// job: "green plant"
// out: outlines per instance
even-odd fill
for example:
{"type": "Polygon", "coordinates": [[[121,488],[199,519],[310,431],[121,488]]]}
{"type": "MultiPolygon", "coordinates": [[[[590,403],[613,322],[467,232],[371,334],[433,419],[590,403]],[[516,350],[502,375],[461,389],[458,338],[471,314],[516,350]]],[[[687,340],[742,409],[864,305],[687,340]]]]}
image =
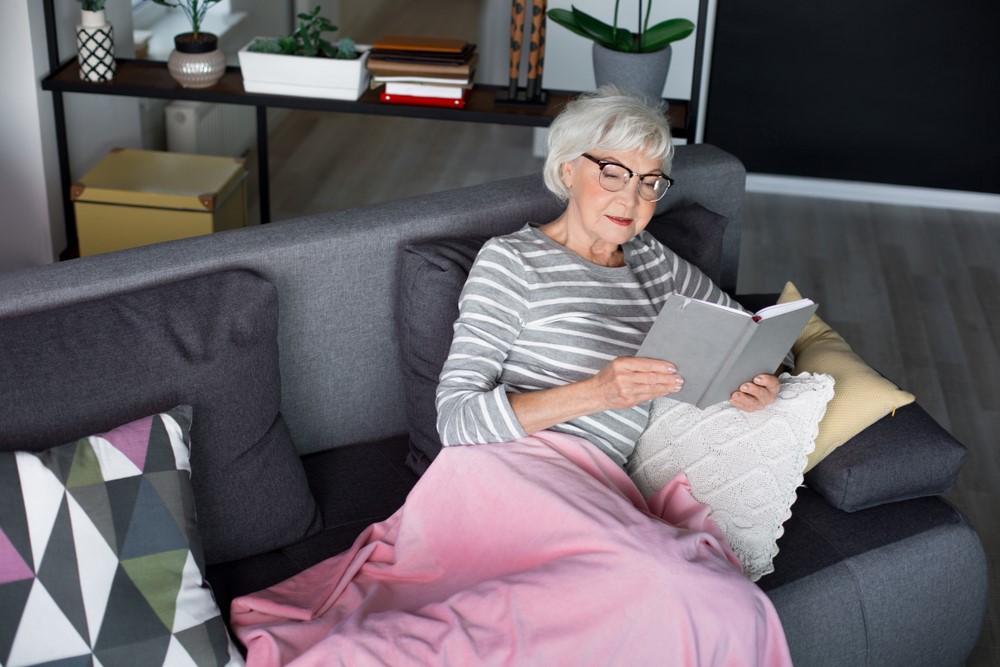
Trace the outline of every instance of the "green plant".
{"type": "Polygon", "coordinates": [[[189,19],[195,39],[197,39],[200,32],[204,17],[208,10],[221,0],[152,0],[157,4],[171,8],[180,8],[189,19]]]}
{"type": "Polygon", "coordinates": [[[105,9],[105,0],[78,0],[81,5],[81,9],[84,11],[100,11],[105,9]]]}
{"type": "Polygon", "coordinates": [[[258,38],[248,47],[249,51],[313,57],[325,57],[343,59],[355,59],[359,57],[352,39],[342,37],[336,46],[322,37],[322,33],[338,31],[338,27],[319,14],[321,8],[317,6],[311,12],[298,14],[299,26],[290,36],[278,38],[258,38]]]}
{"type": "Polygon", "coordinates": [[[555,9],[547,11],[547,16],[558,24],[577,34],[594,41],[609,49],[622,52],[651,52],[663,49],[669,44],[689,36],[694,31],[694,24],[687,19],[675,18],[651,26],[648,26],[652,0],[647,0],[645,18],[643,19],[642,0],[638,0],[638,16],[637,33],[618,26],[619,0],[615,0],[613,26],[608,24],[572,6],[571,10],[555,9]]]}

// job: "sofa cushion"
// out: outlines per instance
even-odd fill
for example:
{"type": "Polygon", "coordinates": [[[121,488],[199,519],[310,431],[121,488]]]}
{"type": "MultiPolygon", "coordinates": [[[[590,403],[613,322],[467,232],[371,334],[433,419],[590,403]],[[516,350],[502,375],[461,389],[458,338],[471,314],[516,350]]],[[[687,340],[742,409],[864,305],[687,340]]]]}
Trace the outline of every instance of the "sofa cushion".
{"type": "MultiPolygon", "coordinates": [[[[815,313],[806,325],[791,349],[795,356],[795,372],[827,373],[833,376],[836,382],[834,399],[830,402],[806,470],[810,470],[838,447],[884,416],[914,401],[913,394],[902,390],[865,363],[851,348],[843,338],[815,313]]],[[[777,300],[779,304],[801,299],[801,295],[793,283],[788,282],[777,300]]]]}
{"type": "Polygon", "coordinates": [[[236,559],[294,542],[318,530],[321,519],[280,410],[280,384],[277,343],[278,307],[276,292],[271,283],[247,271],[224,271],[39,312],[0,319],[0,425],[0,450],[39,451],[187,403],[194,408],[192,478],[206,559],[209,563],[236,559]]]}
{"type": "Polygon", "coordinates": [[[669,210],[652,218],[646,230],[681,257],[696,266],[714,282],[719,285],[721,279],[723,239],[729,220],[697,203],[690,204],[669,210]]]}
{"type": "Polygon", "coordinates": [[[253,593],[274,585],[321,561],[348,549],[362,532],[372,524],[384,520],[400,508],[418,478],[405,463],[409,452],[409,441],[405,434],[374,442],[367,442],[332,448],[303,456],[302,460],[311,487],[325,519],[323,531],[301,541],[270,552],[239,560],[208,566],[207,577],[224,616],[228,623],[231,601],[236,597],[253,593]]]}
{"type": "MultiPolygon", "coordinates": [[[[865,363],[836,332],[814,314],[792,348],[796,355],[795,372],[829,373],[835,378],[834,396],[821,423],[815,450],[806,469],[805,482],[835,507],[845,511],[854,511],[901,500],[942,494],[953,488],[966,455],[965,447],[940,426],[915,402],[912,394],[902,390],[865,363]]],[[[788,282],[777,301],[783,302],[800,298],[798,288],[788,282]]]]}
{"type": "Polygon", "coordinates": [[[241,661],[204,576],[204,565],[190,480],[190,406],[180,406],[165,413],[147,417],[103,433],[40,452],[0,452],[0,629],[0,664],[53,664],[59,661],[90,664],[92,654],[101,664],[223,664],[241,661]]]}
{"type": "Polygon", "coordinates": [[[627,464],[627,471],[645,498],[650,499],[680,473],[685,473],[695,499],[711,508],[711,516],[740,560],[748,577],[753,581],[774,570],[772,561],[778,550],[776,544],[802,481],[807,454],[812,450],[820,421],[833,394],[833,380],[830,376],[805,374],[793,377],[782,373],[782,384],[777,399],[763,410],[745,413],[726,401],[702,409],[666,396],[653,400],[648,424],[627,464]]]}
{"type": "MultiPolygon", "coordinates": [[[[407,246],[402,256],[398,280],[396,320],[405,385],[404,392],[411,451],[406,463],[420,475],[441,449],[436,427],[435,394],[440,374],[452,341],[453,325],[458,316],[458,299],[474,260],[487,237],[430,240],[407,246]]],[[[698,204],[692,204],[654,216],[647,228],[657,239],[717,281],[721,270],[722,240],[727,220],[698,204]]]]}

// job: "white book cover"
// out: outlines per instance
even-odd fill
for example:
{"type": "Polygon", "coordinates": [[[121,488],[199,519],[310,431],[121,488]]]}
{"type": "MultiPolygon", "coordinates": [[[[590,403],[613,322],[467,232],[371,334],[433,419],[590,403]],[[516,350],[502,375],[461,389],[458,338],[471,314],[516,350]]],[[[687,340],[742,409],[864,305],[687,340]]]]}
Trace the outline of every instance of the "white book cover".
{"type": "Polygon", "coordinates": [[[443,85],[420,83],[413,83],[394,81],[385,83],[385,93],[393,95],[399,95],[421,97],[429,97],[445,99],[462,99],[465,89],[462,85],[443,85]]]}

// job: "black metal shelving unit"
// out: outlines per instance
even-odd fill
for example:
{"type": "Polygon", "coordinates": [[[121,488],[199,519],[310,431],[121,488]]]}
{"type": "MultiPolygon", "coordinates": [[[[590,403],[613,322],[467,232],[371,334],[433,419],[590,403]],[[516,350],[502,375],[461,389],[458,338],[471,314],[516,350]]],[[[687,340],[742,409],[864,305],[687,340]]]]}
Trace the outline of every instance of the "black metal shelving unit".
{"type": "MultiPolygon", "coordinates": [[[[547,127],[558,112],[578,92],[546,90],[547,102],[542,105],[507,106],[496,103],[497,92],[508,87],[476,84],[471,91],[466,107],[461,109],[386,104],[379,101],[377,91],[368,90],[356,101],[249,93],[244,90],[239,67],[229,67],[220,81],[212,87],[201,89],[183,88],[172,79],[164,62],[118,59],[115,77],[111,82],[89,82],[80,79],[76,58],[60,63],[55,22],[54,0],[44,0],[50,73],[41,81],[42,88],[52,93],[68,249],[76,246],[75,213],[69,195],[71,184],[63,94],[79,93],[147,98],[177,99],[254,106],[256,110],[257,158],[261,223],[270,222],[270,206],[267,109],[271,107],[322,111],[539,127],[547,127]]],[[[701,51],[704,37],[699,29],[691,100],[669,100],[669,114],[675,137],[694,139],[702,64],[701,51]]],[[[707,0],[702,0],[698,26],[703,25],[707,0]]]]}

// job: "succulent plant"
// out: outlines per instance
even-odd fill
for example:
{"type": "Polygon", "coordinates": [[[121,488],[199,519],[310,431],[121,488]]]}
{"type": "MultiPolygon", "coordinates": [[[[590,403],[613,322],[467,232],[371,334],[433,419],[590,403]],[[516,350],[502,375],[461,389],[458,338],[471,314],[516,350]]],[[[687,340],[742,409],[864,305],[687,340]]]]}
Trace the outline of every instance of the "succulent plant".
{"type": "Polygon", "coordinates": [[[318,6],[311,11],[298,14],[299,26],[290,36],[278,38],[257,38],[248,48],[249,52],[278,53],[311,57],[325,57],[343,59],[358,59],[354,41],[343,36],[335,45],[322,37],[324,32],[336,32],[339,28],[319,13],[322,7],[318,6]]]}

